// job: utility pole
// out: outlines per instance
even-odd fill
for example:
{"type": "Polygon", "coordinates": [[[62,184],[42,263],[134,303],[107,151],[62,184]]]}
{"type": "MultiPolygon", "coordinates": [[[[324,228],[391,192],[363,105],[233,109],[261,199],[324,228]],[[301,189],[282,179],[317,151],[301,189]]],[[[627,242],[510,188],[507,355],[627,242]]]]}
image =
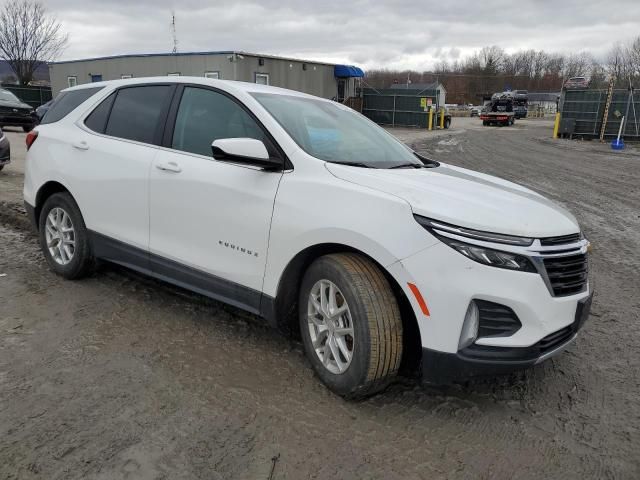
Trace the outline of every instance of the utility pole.
{"type": "Polygon", "coordinates": [[[175,11],[172,11],[172,19],[171,24],[172,30],[173,48],[172,53],[177,55],[178,51],[178,43],[176,30],[176,26],[175,11]]]}

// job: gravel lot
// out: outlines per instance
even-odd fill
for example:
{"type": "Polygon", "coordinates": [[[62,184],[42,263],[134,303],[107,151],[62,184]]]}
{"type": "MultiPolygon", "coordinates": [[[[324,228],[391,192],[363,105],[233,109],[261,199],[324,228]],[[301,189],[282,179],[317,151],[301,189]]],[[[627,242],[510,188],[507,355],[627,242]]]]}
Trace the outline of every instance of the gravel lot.
{"type": "Polygon", "coordinates": [[[477,119],[455,119],[450,131],[392,130],[397,136],[429,157],[520,182],[568,207],[576,214],[593,246],[592,269],[596,292],[592,315],[575,344],[562,355],[531,370],[509,376],[435,388],[404,378],[380,395],[360,403],[346,402],[328,392],[313,376],[299,344],[265,327],[260,320],[237,310],[112,266],[81,282],[66,282],[49,272],[28,229],[21,206],[24,134],[9,133],[15,161],[0,174],[0,479],[269,479],[273,457],[277,457],[273,479],[339,478],[428,479],[640,478],[640,154],[633,148],[617,154],[597,142],[552,141],[549,121],[523,120],[511,128],[482,127],[477,119]]]}

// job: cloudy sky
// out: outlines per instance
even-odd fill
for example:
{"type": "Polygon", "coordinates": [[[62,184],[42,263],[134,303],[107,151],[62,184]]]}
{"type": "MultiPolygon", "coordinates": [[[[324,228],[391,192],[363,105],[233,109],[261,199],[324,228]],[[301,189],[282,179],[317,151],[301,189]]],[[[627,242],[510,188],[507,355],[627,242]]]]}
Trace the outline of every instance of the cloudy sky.
{"type": "Polygon", "coordinates": [[[171,12],[175,10],[179,51],[236,50],[357,64],[364,67],[429,69],[439,60],[461,58],[486,45],[499,45],[509,52],[531,48],[570,53],[587,50],[601,57],[616,40],[626,41],[640,34],[640,0],[560,0],[498,1],[480,0],[442,1],[367,0],[254,0],[44,0],[50,12],[54,13],[70,35],[70,43],[61,60],[130,53],[168,52],[172,50],[171,12]]]}

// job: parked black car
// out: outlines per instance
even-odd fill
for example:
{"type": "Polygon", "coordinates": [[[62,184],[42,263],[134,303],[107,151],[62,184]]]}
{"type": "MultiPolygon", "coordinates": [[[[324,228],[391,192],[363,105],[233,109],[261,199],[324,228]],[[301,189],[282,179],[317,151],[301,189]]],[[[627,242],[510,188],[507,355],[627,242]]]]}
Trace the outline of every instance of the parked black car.
{"type": "Polygon", "coordinates": [[[0,128],[0,170],[4,169],[4,166],[10,163],[10,145],[9,141],[0,128]]]}
{"type": "Polygon", "coordinates": [[[0,127],[13,126],[18,127],[22,127],[25,132],[31,131],[38,122],[34,108],[23,102],[15,95],[11,92],[5,89],[0,89],[0,127]]]}

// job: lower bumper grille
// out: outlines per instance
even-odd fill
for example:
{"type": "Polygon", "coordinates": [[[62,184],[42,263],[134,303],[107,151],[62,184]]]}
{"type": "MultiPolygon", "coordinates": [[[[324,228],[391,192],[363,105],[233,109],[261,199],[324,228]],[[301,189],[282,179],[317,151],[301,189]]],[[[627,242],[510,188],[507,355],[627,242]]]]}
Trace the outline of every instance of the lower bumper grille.
{"type": "Polygon", "coordinates": [[[567,344],[583,326],[589,315],[591,307],[592,296],[578,302],[573,323],[548,335],[530,347],[501,347],[472,344],[458,352],[458,357],[465,361],[498,364],[518,364],[523,365],[536,363],[543,356],[567,344]]]}
{"type": "Polygon", "coordinates": [[[569,256],[557,257],[549,257],[544,259],[544,263],[548,279],[555,296],[567,296],[582,292],[586,289],[588,278],[588,263],[586,254],[578,254],[569,256]]]}
{"type": "Polygon", "coordinates": [[[544,337],[542,340],[540,340],[537,345],[540,353],[542,355],[551,351],[570,340],[572,336],[576,333],[577,329],[577,325],[573,324],[544,337]]]}

